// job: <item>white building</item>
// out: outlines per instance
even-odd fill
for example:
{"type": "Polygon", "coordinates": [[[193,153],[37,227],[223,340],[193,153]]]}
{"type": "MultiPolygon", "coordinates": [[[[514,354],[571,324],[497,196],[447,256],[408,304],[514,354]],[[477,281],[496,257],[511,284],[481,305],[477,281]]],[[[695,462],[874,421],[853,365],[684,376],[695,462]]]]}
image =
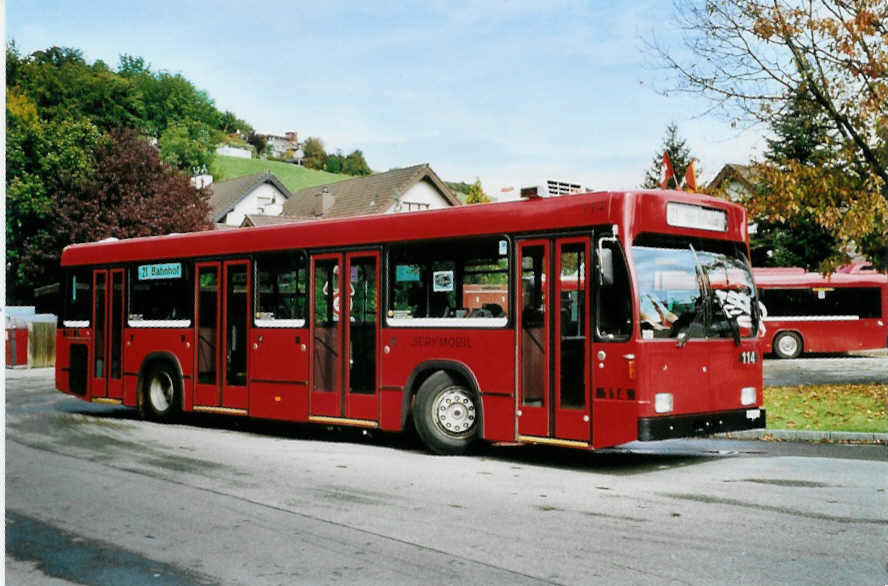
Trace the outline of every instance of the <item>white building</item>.
{"type": "Polygon", "coordinates": [[[252,214],[277,216],[283,212],[285,202],[293,195],[275,175],[268,171],[212,184],[210,188],[212,195],[210,199],[210,220],[220,228],[240,226],[246,216],[252,214]]]}

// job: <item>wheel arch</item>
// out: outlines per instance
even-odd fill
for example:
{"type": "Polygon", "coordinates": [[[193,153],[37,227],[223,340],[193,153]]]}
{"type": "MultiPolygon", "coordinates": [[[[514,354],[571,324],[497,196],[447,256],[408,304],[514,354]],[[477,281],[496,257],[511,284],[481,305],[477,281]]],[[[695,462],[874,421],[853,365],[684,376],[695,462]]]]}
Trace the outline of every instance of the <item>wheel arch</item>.
{"type": "Polygon", "coordinates": [[[405,429],[409,418],[412,414],[412,404],[418,390],[426,380],[438,371],[443,371],[449,373],[473,392],[476,398],[476,408],[480,415],[478,419],[479,431],[478,438],[483,438],[484,409],[480,387],[476,377],[470,368],[462,362],[450,360],[429,360],[417,365],[409,376],[402,401],[401,416],[401,428],[405,429]]]}
{"type": "Polygon", "coordinates": [[[168,364],[172,366],[179,379],[180,390],[182,390],[180,399],[181,403],[179,406],[180,410],[184,410],[185,397],[184,388],[184,373],[180,362],[175,355],[167,351],[155,351],[146,355],[142,362],[138,375],[138,382],[137,405],[140,415],[143,411],[144,407],[145,382],[149,371],[155,364],[162,363],[168,364]]]}

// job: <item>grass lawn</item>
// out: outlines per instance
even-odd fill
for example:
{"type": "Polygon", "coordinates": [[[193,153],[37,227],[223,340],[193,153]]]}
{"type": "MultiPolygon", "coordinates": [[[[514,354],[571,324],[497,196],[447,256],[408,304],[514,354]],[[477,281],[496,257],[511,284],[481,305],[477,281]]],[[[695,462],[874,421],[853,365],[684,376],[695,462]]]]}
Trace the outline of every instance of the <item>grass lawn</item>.
{"type": "Polygon", "coordinates": [[[764,406],[767,411],[767,428],[829,431],[888,432],[888,384],[847,384],[841,385],[785,386],[764,387],[764,406]]]}
{"type": "Polygon", "coordinates": [[[325,184],[351,178],[350,176],[309,169],[292,164],[262,159],[247,159],[217,155],[212,166],[214,181],[223,181],[268,170],[272,172],[290,191],[294,192],[302,188],[325,184]]]}

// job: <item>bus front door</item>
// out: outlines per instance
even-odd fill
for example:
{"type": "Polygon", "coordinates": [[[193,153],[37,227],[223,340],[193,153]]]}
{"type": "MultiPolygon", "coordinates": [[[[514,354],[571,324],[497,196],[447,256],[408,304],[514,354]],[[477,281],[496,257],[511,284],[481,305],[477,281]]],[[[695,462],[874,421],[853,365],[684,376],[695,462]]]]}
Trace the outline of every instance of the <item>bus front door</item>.
{"type": "Polygon", "coordinates": [[[234,260],[233,261],[196,263],[196,337],[197,341],[196,364],[197,379],[193,396],[194,410],[210,410],[245,414],[248,407],[247,371],[248,367],[247,343],[248,339],[250,277],[249,260],[234,260]]]}
{"type": "Polygon", "coordinates": [[[363,424],[374,428],[378,419],[378,380],[376,364],[379,330],[379,253],[374,251],[313,255],[311,262],[311,315],[310,419],[321,422],[339,419],[351,424],[363,424]]]}
{"type": "Polygon", "coordinates": [[[91,397],[100,400],[104,399],[116,403],[122,401],[123,396],[122,373],[122,361],[124,310],[123,304],[124,296],[124,269],[93,270],[93,312],[92,321],[94,325],[93,348],[91,397]]]}
{"type": "Polygon", "coordinates": [[[590,441],[589,382],[589,297],[587,293],[589,280],[589,239],[585,237],[526,240],[518,244],[519,285],[518,289],[519,405],[518,433],[528,440],[544,438],[554,441],[590,441]]]}

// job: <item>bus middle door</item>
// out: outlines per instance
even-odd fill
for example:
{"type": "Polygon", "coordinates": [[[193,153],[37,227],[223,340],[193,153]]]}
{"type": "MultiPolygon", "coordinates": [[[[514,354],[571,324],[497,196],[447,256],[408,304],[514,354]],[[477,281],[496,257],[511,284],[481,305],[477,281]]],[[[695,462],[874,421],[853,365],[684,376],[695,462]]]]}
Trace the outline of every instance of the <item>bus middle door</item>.
{"type": "Polygon", "coordinates": [[[250,277],[249,260],[233,260],[221,262],[205,262],[196,264],[197,278],[196,337],[198,346],[195,359],[197,363],[197,378],[194,395],[194,410],[200,410],[246,414],[248,406],[248,391],[247,382],[248,356],[247,349],[249,320],[250,277]]]}
{"type": "Polygon", "coordinates": [[[526,441],[540,441],[546,439],[553,443],[588,442],[590,438],[589,387],[589,296],[587,292],[589,280],[589,240],[586,236],[527,240],[518,243],[518,278],[519,380],[518,433],[526,441]]]}
{"type": "Polygon", "coordinates": [[[378,373],[376,368],[379,330],[379,251],[358,252],[313,255],[311,259],[311,292],[310,419],[317,422],[341,422],[353,425],[376,427],[378,420],[378,373]]]}

